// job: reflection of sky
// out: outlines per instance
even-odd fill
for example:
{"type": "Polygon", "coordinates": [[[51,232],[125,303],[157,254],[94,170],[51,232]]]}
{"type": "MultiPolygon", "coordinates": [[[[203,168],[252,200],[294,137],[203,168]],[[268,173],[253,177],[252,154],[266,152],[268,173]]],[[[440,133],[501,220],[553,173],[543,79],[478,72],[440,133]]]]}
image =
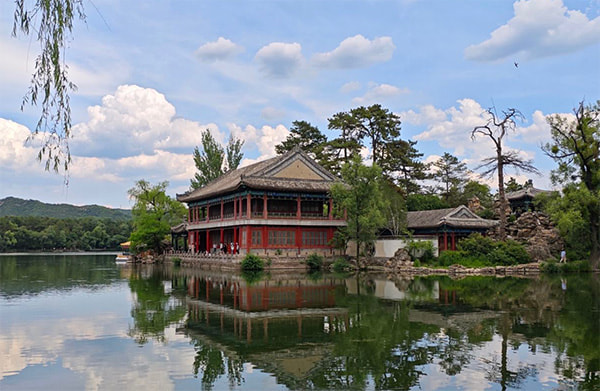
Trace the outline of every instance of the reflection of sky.
{"type": "MultiPolygon", "coordinates": [[[[132,307],[132,294],[126,280],[100,289],[75,289],[67,291],[52,291],[34,296],[0,300],[0,390],[105,390],[136,389],[155,390],[200,389],[201,373],[196,379],[193,375],[194,348],[187,337],[176,332],[175,325],[165,329],[166,344],[150,341],[144,345],[139,345],[126,333],[133,326],[130,312],[132,307]]],[[[275,378],[247,364],[243,374],[242,388],[254,389],[285,390],[284,386],[278,385],[275,378]]],[[[214,390],[230,388],[227,376],[221,376],[214,384],[214,390]]]]}
{"type": "MultiPolygon", "coordinates": [[[[64,291],[47,291],[35,296],[24,296],[8,299],[0,299],[0,390],[29,390],[33,389],[52,390],[62,389],[108,390],[131,389],[160,390],[184,390],[201,388],[201,372],[196,379],[193,375],[193,365],[196,352],[188,337],[176,331],[176,325],[169,326],[164,332],[166,343],[152,341],[140,346],[127,333],[133,326],[131,315],[133,297],[126,279],[109,285],[91,288],[77,288],[64,291]]],[[[446,375],[439,364],[439,358],[420,368],[424,373],[414,390],[447,390],[500,389],[500,384],[486,379],[486,374],[501,363],[502,338],[496,334],[491,341],[465,346],[472,358],[455,377],[446,375]]],[[[519,386],[523,389],[555,389],[561,387],[562,378],[555,374],[554,363],[556,355],[553,351],[532,353],[524,342],[516,349],[512,349],[512,340],[508,347],[508,369],[514,371],[526,367],[535,367],[536,375],[525,378],[519,386]]],[[[264,390],[286,390],[285,386],[278,384],[274,376],[245,363],[242,385],[231,387],[227,375],[220,376],[213,386],[214,390],[237,388],[264,390]]],[[[437,335],[431,335],[419,341],[424,345],[448,339],[443,330],[437,335]]],[[[374,388],[374,381],[370,378],[367,389],[374,388]]]]}
{"type": "MultiPolygon", "coordinates": [[[[495,373],[498,377],[502,356],[502,337],[496,334],[492,340],[477,346],[473,345],[473,359],[454,376],[447,376],[438,364],[440,360],[435,360],[430,364],[423,366],[422,369],[425,375],[420,377],[419,384],[411,388],[415,390],[431,390],[440,391],[463,390],[498,390],[502,386],[496,382],[492,382],[486,378],[494,365],[498,369],[495,373]]],[[[517,372],[519,368],[535,368],[536,374],[525,378],[518,386],[508,387],[512,389],[534,390],[541,389],[557,389],[559,385],[559,379],[554,370],[555,354],[539,352],[531,353],[528,344],[522,343],[515,351],[509,342],[507,353],[507,370],[517,372]]]]}

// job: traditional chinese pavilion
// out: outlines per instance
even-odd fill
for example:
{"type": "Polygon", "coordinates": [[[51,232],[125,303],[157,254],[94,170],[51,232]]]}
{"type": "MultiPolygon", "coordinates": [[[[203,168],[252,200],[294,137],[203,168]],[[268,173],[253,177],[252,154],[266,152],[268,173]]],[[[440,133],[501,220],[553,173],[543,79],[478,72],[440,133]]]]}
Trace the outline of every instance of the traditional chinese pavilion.
{"type": "Polygon", "coordinates": [[[298,148],[285,154],[231,171],[202,187],[184,194],[177,195],[178,200],[188,204],[187,241],[191,251],[212,253],[224,246],[223,252],[244,254],[251,251],[257,254],[273,253],[278,250],[284,253],[307,254],[315,252],[331,256],[335,250],[328,244],[338,227],[346,225],[345,219],[334,217],[330,188],[337,179],[298,148]]]}
{"type": "Polygon", "coordinates": [[[440,251],[447,250],[456,250],[456,245],[459,239],[467,236],[475,232],[484,234],[491,228],[497,225],[499,221],[493,220],[483,219],[463,205],[458,207],[454,208],[407,212],[407,228],[412,232],[415,237],[422,236],[436,236],[438,241],[438,247],[440,251]]]}

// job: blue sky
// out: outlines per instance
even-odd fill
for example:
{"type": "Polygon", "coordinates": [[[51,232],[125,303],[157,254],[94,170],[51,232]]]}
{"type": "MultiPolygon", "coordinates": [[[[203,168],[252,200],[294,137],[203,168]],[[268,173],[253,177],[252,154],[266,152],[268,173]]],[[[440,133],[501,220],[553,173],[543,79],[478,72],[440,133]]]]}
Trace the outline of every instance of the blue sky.
{"type": "MultiPolygon", "coordinates": [[[[67,188],[62,174],[47,173],[36,159],[37,145],[24,143],[40,112],[33,106],[20,111],[21,98],[26,91],[39,45],[29,37],[11,37],[13,2],[0,3],[0,83],[2,95],[0,102],[0,197],[15,196],[55,203],[94,204],[129,208],[127,192],[142,177],[154,183],[168,179],[171,195],[187,191],[194,169],[191,152],[200,142],[200,132],[208,127],[222,143],[232,134],[245,140],[243,164],[274,156],[274,145],[284,140],[293,120],[307,120],[332,138],[336,135],[326,130],[329,116],[363,105],[380,104],[402,117],[402,138],[418,141],[417,147],[428,162],[449,151],[475,169],[481,159],[494,153],[487,140],[470,141],[472,127],[486,122],[481,112],[493,105],[499,110],[515,107],[526,117],[516,133],[509,135],[506,145],[532,160],[544,175],[532,178],[538,187],[550,188],[549,172],[555,165],[540,151],[540,143],[550,140],[545,115],[568,113],[583,99],[591,103],[600,98],[600,2],[556,0],[486,1],[329,1],[157,1],[97,0],[84,3],[88,20],[77,24],[66,55],[72,80],[79,86],[72,96],[73,137],[70,142],[73,159],[67,188]]],[[[514,174],[521,183],[525,176],[514,174]]]]}

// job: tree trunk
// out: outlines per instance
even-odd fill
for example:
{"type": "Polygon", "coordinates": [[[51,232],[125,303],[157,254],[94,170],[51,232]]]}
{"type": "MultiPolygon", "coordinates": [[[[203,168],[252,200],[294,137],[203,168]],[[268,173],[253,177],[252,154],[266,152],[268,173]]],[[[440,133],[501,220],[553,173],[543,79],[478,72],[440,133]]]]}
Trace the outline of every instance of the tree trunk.
{"type": "Polygon", "coordinates": [[[600,267],[600,212],[596,205],[592,204],[589,209],[590,217],[591,239],[590,262],[592,269],[598,270],[600,267]]]}
{"type": "Polygon", "coordinates": [[[506,227],[507,223],[506,208],[507,201],[505,195],[504,182],[503,163],[502,150],[500,146],[497,150],[497,156],[498,162],[497,166],[498,174],[498,183],[499,205],[499,215],[500,219],[499,232],[499,237],[502,241],[506,240],[506,227]]]}

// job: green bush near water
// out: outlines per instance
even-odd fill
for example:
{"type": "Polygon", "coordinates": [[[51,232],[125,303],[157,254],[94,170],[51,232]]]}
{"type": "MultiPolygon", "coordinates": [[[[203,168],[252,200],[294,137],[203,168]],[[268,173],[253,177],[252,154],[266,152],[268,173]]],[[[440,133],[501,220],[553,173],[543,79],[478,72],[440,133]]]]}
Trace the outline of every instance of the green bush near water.
{"type": "Polygon", "coordinates": [[[241,265],[241,269],[245,271],[260,271],[264,269],[264,263],[263,259],[258,256],[254,254],[247,254],[242,261],[241,265]]]}
{"type": "Polygon", "coordinates": [[[495,241],[489,237],[485,237],[479,234],[474,234],[458,242],[457,251],[443,251],[436,260],[435,258],[428,262],[420,261],[431,266],[436,266],[447,267],[456,264],[471,268],[477,268],[493,266],[508,266],[522,264],[532,262],[530,257],[521,243],[512,240],[502,241],[495,241]]]}
{"type": "Polygon", "coordinates": [[[309,266],[310,270],[319,270],[322,268],[323,264],[323,257],[317,254],[310,254],[305,261],[305,263],[309,266]]]}
{"type": "Polygon", "coordinates": [[[338,273],[344,272],[350,270],[352,268],[349,262],[343,257],[339,257],[333,262],[332,267],[333,270],[338,273]]]}

